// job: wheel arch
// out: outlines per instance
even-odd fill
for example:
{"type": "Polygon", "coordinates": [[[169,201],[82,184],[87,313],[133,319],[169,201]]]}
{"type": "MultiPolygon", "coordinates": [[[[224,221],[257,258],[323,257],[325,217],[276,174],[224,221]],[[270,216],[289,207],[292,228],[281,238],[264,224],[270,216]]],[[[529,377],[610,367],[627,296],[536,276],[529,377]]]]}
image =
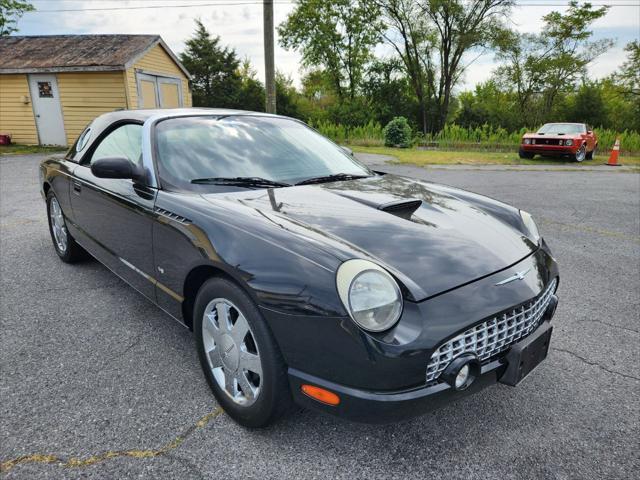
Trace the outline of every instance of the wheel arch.
{"type": "Polygon", "coordinates": [[[256,302],[256,297],[254,293],[244,280],[241,279],[237,273],[232,273],[228,270],[218,265],[208,264],[202,264],[192,268],[186,276],[183,285],[183,291],[182,314],[185,323],[190,330],[193,330],[193,313],[196,297],[200,289],[205,282],[212,278],[223,278],[237,285],[243,290],[256,302]]]}

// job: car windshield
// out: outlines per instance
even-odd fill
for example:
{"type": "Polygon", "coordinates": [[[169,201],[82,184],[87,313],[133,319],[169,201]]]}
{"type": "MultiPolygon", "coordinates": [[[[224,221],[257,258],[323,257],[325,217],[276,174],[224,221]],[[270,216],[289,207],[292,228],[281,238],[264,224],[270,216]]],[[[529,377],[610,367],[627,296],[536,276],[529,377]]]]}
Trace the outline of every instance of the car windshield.
{"type": "Polygon", "coordinates": [[[581,124],[559,123],[550,123],[542,126],[538,131],[539,134],[578,134],[586,132],[585,126],[581,124]]]}
{"type": "Polygon", "coordinates": [[[330,177],[334,175],[353,176],[368,176],[373,173],[348,155],[344,150],[300,122],[283,118],[242,115],[221,117],[198,116],[168,119],[160,122],[156,128],[158,170],[163,186],[170,189],[189,190],[201,190],[212,184],[241,185],[243,180],[248,187],[269,186],[268,183],[292,184],[318,177],[330,177]]]}

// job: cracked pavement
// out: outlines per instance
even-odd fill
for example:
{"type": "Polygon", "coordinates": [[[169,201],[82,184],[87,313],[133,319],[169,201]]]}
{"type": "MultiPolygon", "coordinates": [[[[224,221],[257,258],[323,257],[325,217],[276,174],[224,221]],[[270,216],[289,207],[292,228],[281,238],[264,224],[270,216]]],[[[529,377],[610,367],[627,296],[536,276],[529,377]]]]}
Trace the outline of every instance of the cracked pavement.
{"type": "Polygon", "coordinates": [[[640,175],[633,173],[448,169],[427,169],[383,164],[377,157],[364,158],[378,169],[466,188],[516,205],[533,213],[561,266],[560,299],[549,358],[517,388],[498,385],[433,413],[398,424],[375,426],[350,423],[309,411],[296,412],[273,427],[259,431],[246,431],[219,412],[201,373],[191,334],[93,260],[71,267],[60,262],[53,251],[47,229],[44,204],[38,191],[37,155],[0,157],[0,461],[3,478],[309,478],[455,478],[468,479],[539,478],[566,479],[636,478],[639,469],[640,385],[637,363],[640,356],[640,175]]]}

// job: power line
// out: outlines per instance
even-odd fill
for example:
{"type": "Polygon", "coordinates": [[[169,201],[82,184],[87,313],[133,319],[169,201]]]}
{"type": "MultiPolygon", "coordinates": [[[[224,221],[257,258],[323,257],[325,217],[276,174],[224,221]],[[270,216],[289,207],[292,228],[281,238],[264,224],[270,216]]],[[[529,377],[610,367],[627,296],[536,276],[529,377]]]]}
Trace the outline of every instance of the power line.
{"type": "MultiPolygon", "coordinates": [[[[80,8],[59,9],[37,10],[24,13],[50,13],[73,12],[109,11],[134,10],[173,8],[192,8],[201,7],[224,6],[260,5],[262,5],[262,1],[257,1],[224,2],[193,4],[174,4],[152,5],[137,6],[115,7],[80,8]]],[[[273,3],[276,4],[291,4],[291,1],[286,1],[280,0],[273,3]]]]}
{"type": "MultiPolygon", "coordinates": [[[[78,8],[68,8],[37,10],[28,13],[52,13],[75,12],[108,11],[137,10],[169,8],[190,8],[220,6],[262,5],[263,1],[253,0],[247,0],[229,1],[231,0],[213,1],[209,0],[205,3],[192,3],[152,5],[105,6],[103,7],[78,8]]],[[[523,0],[531,3],[514,2],[514,7],[565,7],[569,6],[569,0],[565,3],[558,3],[558,0],[552,0],[557,3],[531,2],[531,0],[523,0]]],[[[619,3],[591,2],[591,6],[624,7],[640,7],[640,3],[635,0],[631,0],[637,3],[619,3]]],[[[295,3],[294,0],[275,0],[273,4],[284,4],[289,5],[295,3]]],[[[156,0],[133,0],[140,2],[158,1],[156,0]]],[[[108,2],[114,0],[94,0],[100,2],[108,2]]],[[[178,1],[194,1],[192,0],[172,0],[173,2],[178,1]]],[[[79,0],[63,0],[66,1],[81,1],[79,0]]],[[[33,0],[36,1],[46,1],[44,0],[33,0]]]]}

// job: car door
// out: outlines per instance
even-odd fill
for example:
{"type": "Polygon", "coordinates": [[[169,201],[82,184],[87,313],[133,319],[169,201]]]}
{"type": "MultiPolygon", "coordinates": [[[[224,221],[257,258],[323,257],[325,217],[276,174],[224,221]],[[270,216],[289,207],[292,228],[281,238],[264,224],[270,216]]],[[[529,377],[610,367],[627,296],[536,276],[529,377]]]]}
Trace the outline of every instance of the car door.
{"type": "Polygon", "coordinates": [[[135,183],[129,179],[105,179],[94,176],[91,171],[90,164],[100,158],[117,157],[125,157],[137,164],[142,163],[142,125],[134,123],[125,123],[112,128],[85,157],[75,170],[70,193],[72,208],[77,225],[85,238],[80,242],[85,246],[101,261],[135,288],[148,297],[154,300],[152,234],[153,212],[156,195],[156,189],[135,183]]]}

